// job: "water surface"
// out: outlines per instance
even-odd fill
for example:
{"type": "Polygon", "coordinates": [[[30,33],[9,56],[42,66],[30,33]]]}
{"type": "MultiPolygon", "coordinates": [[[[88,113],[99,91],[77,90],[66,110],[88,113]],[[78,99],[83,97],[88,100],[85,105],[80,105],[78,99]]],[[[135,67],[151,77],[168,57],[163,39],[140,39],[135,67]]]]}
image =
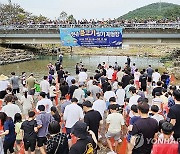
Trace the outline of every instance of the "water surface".
{"type": "MultiPolygon", "coordinates": [[[[4,74],[10,77],[10,73],[14,71],[18,75],[20,75],[23,71],[27,73],[28,76],[32,71],[38,80],[42,79],[42,77],[48,73],[47,64],[50,62],[55,63],[58,57],[56,56],[40,56],[39,59],[23,62],[5,65],[0,66],[0,74],[4,74]]],[[[84,65],[84,67],[88,69],[88,73],[90,74],[94,73],[94,71],[99,63],[103,64],[101,63],[104,61],[110,65],[114,65],[115,61],[117,61],[120,66],[123,67],[127,57],[125,56],[88,56],[72,55],[74,56],[69,55],[65,55],[63,59],[63,64],[64,70],[71,72],[71,74],[75,75],[75,64],[78,62],[82,61],[84,65]]],[[[157,68],[162,69],[164,64],[160,63],[160,58],[138,57],[130,57],[132,62],[130,63],[136,63],[137,68],[147,68],[149,64],[151,64],[153,68],[157,68]]]]}

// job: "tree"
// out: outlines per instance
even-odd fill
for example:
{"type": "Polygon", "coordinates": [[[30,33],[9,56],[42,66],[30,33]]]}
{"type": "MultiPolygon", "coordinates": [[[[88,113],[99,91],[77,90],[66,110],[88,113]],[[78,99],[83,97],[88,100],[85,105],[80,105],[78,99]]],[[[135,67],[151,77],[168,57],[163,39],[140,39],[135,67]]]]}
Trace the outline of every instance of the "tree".
{"type": "Polygon", "coordinates": [[[65,11],[63,11],[60,13],[59,20],[61,20],[65,21],[67,19],[68,15],[65,11]]]}
{"type": "Polygon", "coordinates": [[[76,20],[73,15],[69,15],[67,18],[67,20],[70,22],[68,23],[75,24],[76,22],[76,20]]]}

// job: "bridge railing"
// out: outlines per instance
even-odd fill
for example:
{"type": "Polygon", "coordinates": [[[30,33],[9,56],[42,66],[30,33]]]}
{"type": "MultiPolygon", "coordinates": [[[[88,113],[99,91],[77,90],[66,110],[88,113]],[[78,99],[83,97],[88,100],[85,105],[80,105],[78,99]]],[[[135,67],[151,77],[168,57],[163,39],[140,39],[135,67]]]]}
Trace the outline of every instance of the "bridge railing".
{"type": "Polygon", "coordinates": [[[116,27],[121,27],[124,29],[180,29],[180,22],[176,22],[178,23],[128,23],[124,24],[120,23],[106,24],[36,24],[18,25],[0,25],[0,30],[35,30],[51,30],[49,29],[57,30],[60,28],[99,28],[116,27]]]}

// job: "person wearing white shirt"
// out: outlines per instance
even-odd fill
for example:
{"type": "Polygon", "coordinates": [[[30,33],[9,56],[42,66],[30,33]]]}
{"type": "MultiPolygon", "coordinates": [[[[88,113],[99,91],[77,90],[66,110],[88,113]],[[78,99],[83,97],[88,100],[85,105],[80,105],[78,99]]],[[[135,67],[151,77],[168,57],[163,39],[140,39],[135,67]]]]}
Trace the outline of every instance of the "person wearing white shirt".
{"type": "Polygon", "coordinates": [[[50,110],[53,105],[51,100],[44,97],[46,96],[45,92],[40,92],[39,97],[40,100],[38,101],[36,107],[36,111],[39,112],[38,107],[40,105],[44,105],[45,107],[45,112],[49,113],[52,111],[50,110]]]}
{"type": "Polygon", "coordinates": [[[63,120],[64,118],[66,125],[65,123],[66,131],[68,136],[69,142],[69,147],[73,146],[72,145],[70,134],[71,134],[71,129],[76,122],[80,120],[83,120],[84,117],[82,108],[78,105],[77,106],[78,100],[76,98],[72,98],[71,101],[72,103],[71,104],[66,106],[65,109],[63,116],[63,120]]]}
{"type": "Polygon", "coordinates": [[[158,73],[158,69],[155,69],[155,71],[152,75],[152,79],[156,84],[159,80],[160,81],[161,76],[159,72],[158,73]]]}
{"type": "Polygon", "coordinates": [[[82,89],[83,85],[81,84],[80,84],[78,89],[75,89],[74,93],[73,94],[73,98],[77,98],[78,102],[78,104],[82,105],[83,102],[85,98],[85,94],[83,90],[82,89]]]}
{"type": "Polygon", "coordinates": [[[87,82],[86,81],[88,77],[87,72],[86,74],[87,69],[82,69],[78,76],[79,77],[79,81],[78,79],[79,83],[87,82]]]}
{"type": "Polygon", "coordinates": [[[90,79],[87,83],[87,90],[91,90],[90,89],[93,85],[93,76],[90,76],[90,79]]]}
{"type": "Polygon", "coordinates": [[[129,90],[132,94],[132,96],[130,97],[128,106],[131,108],[132,105],[136,105],[139,103],[137,102],[140,97],[140,96],[136,94],[136,88],[132,86],[132,87],[129,88],[129,90]]]}
{"type": "Polygon", "coordinates": [[[23,93],[23,95],[20,100],[20,101],[23,106],[23,115],[26,117],[28,117],[28,112],[32,110],[34,104],[32,103],[34,102],[33,99],[32,95],[28,95],[28,91],[26,88],[23,93]]]}
{"type": "Polygon", "coordinates": [[[111,67],[113,66],[109,66],[109,68],[106,73],[107,78],[110,80],[112,80],[112,76],[114,72],[113,68],[111,67]]]}
{"type": "Polygon", "coordinates": [[[117,104],[122,105],[124,105],[125,91],[122,87],[123,83],[122,82],[118,82],[118,90],[116,92],[116,99],[117,97],[116,101],[117,99],[117,104]]]}
{"type": "Polygon", "coordinates": [[[46,92],[44,93],[49,94],[50,85],[48,81],[47,82],[48,78],[47,76],[44,76],[44,80],[40,82],[40,86],[41,92],[46,92]]]}
{"type": "Polygon", "coordinates": [[[67,82],[69,87],[73,85],[72,84],[71,80],[76,78],[73,77],[75,76],[71,76],[71,75],[68,71],[68,77],[66,78],[66,82],[67,82]]]}
{"type": "Polygon", "coordinates": [[[3,106],[2,110],[0,111],[6,113],[9,118],[10,116],[13,120],[14,122],[14,117],[16,113],[21,113],[21,111],[18,105],[12,103],[12,102],[14,98],[15,97],[11,94],[9,94],[5,96],[4,103],[5,101],[7,105],[3,106]]]}
{"type": "Polygon", "coordinates": [[[110,85],[107,87],[107,90],[104,94],[104,100],[107,102],[109,102],[109,99],[112,97],[116,97],[115,93],[112,91],[110,90],[112,89],[110,85]]]}
{"type": "Polygon", "coordinates": [[[137,89],[138,87],[139,89],[139,80],[141,73],[137,70],[139,69],[135,69],[134,76],[134,83],[137,89]]]}
{"type": "Polygon", "coordinates": [[[101,115],[103,119],[104,113],[106,110],[106,105],[105,101],[101,98],[101,94],[99,93],[96,94],[97,99],[93,104],[92,109],[93,109],[97,111],[101,114],[101,115]]]}

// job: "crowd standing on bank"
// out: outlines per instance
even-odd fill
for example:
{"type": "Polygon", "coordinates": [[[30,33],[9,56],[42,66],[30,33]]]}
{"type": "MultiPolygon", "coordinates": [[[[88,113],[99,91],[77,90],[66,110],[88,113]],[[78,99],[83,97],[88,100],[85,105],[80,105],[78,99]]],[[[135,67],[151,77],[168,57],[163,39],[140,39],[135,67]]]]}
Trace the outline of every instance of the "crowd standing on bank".
{"type": "Polygon", "coordinates": [[[113,66],[105,62],[97,66],[94,75],[89,75],[86,68],[82,62],[76,64],[75,69],[75,73],[66,71],[63,67],[63,55],[59,55],[59,59],[54,66],[51,62],[47,65],[48,73],[44,76],[42,81],[38,84],[32,72],[28,77],[24,71],[21,76],[17,76],[13,71],[10,78],[3,75],[0,76],[0,95],[2,106],[0,113],[1,130],[0,137],[0,143],[4,144],[0,148],[1,153],[13,153],[24,149],[26,153],[31,152],[32,154],[39,150],[41,154],[85,154],[97,153],[100,148],[100,144],[104,138],[109,149],[107,153],[112,154],[118,153],[119,149],[119,145],[126,141],[127,145],[126,152],[134,154],[163,154],[167,153],[176,154],[180,153],[180,94],[180,90],[178,86],[172,85],[171,75],[166,72],[161,73],[150,65],[146,68],[141,70],[131,61],[130,57],[127,57],[127,61],[124,66],[120,66],[115,61],[113,66]],[[75,76],[70,74],[76,74],[75,76]]]}

